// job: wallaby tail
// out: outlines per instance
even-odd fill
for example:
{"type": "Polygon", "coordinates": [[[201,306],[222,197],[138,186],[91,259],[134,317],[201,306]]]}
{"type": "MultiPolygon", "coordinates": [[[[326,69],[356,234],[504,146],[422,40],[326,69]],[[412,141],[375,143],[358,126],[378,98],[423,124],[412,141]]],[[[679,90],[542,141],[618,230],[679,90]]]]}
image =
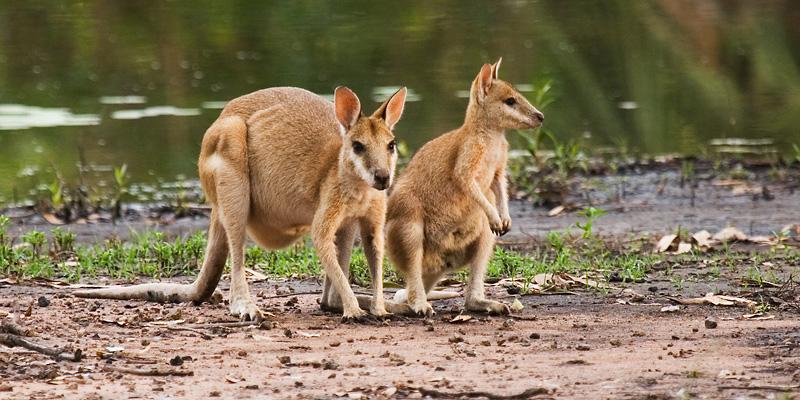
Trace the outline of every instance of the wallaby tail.
{"type": "MultiPolygon", "coordinates": [[[[457,292],[433,290],[428,292],[426,297],[428,301],[442,300],[460,297],[461,293],[457,292]]],[[[394,293],[393,300],[399,303],[404,303],[408,301],[408,294],[406,289],[401,289],[394,293]]]]}
{"type": "Polygon", "coordinates": [[[99,289],[73,291],[76,297],[127,300],[137,299],[155,302],[181,303],[190,301],[197,304],[207,301],[215,304],[222,300],[222,296],[216,289],[224,268],[228,253],[227,241],[224,229],[219,220],[216,210],[212,210],[208,234],[208,241],[203,265],[197,278],[192,284],[166,283],[152,283],[129,286],[115,286],[99,289]]]}
{"type": "MultiPolygon", "coordinates": [[[[150,283],[130,286],[113,286],[99,289],[81,290],[73,292],[74,296],[85,298],[115,299],[120,300],[130,300],[137,299],[162,303],[179,303],[191,301],[197,303],[199,303],[207,299],[197,297],[197,291],[194,284],[162,283],[150,283]]],[[[211,299],[212,304],[215,299],[211,299]]]]}

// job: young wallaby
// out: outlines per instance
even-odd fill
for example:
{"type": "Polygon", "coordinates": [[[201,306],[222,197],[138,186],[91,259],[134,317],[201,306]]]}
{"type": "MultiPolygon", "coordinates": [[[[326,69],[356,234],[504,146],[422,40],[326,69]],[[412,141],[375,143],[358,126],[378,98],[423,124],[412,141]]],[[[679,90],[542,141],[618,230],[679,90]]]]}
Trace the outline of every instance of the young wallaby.
{"type": "Polygon", "coordinates": [[[199,174],[203,190],[212,207],[205,260],[199,275],[192,284],[157,283],[77,292],[77,296],[86,297],[198,303],[208,300],[214,294],[228,255],[231,260],[230,313],[243,319],[260,320],[264,318],[249,292],[244,269],[244,246],[246,231],[257,244],[269,249],[283,248],[310,232],[326,277],[321,305],[325,307],[342,310],[345,320],[365,316],[349,284],[349,259],[357,227],[360,232],[372,278],[373,297],[365,302],[372,315],[387,315],[383,294],[383,261],[386,190],[392,183],[397,157],[393,128],[402,115],[407,91],[403,87],[384,103],[370,116],[362,115],[359,98],[347,87],[336,88],[333,104],[320,96],[299,88],[283,87],[261,90],[230,101],[204,135],[199,161],[199,174]]]}
{"type": "Polygon", "coordinates": [[[508,204],[506,173],[508,143],[503,133],[508,129],[526,129],[539,127],[545,117],[507,82],[497,79],[501,60],[493,65],[485,64],[472,83],[465,121],[462,126],[427,143],[417,152],[392,189],[389,198],[387,221],[387,249],[390,260],[405,275],[406,289],[396,293],[395,301],[406,302],[416,314],[433,315],[433,309],[426,296],[445,273],[469,265],[470,275],[465,297],[466,310],[508,314],[508,305],[486,299],[483,282],[488,262],[492,254],[496,235],[506,234],[511,225],[508,204]]]}

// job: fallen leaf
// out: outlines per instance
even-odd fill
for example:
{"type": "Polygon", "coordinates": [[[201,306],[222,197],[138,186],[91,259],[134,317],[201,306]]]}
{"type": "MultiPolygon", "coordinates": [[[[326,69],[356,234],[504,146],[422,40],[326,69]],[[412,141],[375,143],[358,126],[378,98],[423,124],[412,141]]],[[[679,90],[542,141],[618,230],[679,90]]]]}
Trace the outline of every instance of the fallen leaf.
{"type": "Polygon", "coordinates": [[[320,334],[318,333],[313,333],[305,332],[298,330],[297,329],[296,333],[304,337],[310,338],[315,337],[320,337],[320,334]]]}
{"type": "Polygon", "coordinates": [[[518,298],[517,299],[516,297],[510,306],[511,311],[516,313],[520,312],[524,309],[524,305],[520,302],[518,298]]]}
{"type": "Polygon", "coordinates": [[[245,270],[248,280],[253,282],[257,282],[264,281],[268,279],[268,276],[262,273],[255,270],[249,268],[245,268],[245,270]]]}
{"type": "Polygon", "coordinates": [[[549,211],[547,215],[550,217],[552,217],[556,216],[560,214],[565,210],[565,206],[561,205],[555,207],[550,210],[549,211]]]}
{"type": "Polygon", "coordinates": [[[61,225],[65,224],[65,221],[55,215],[51,213],[42,213],[42,217],[49,223],[53,225],[61,225]]]}
{"type": "Polygon", "coordinates": [[[706,230],[702,230],[697,232],[692,235],[692,242],[696,245],[702,249],[707,249],[712,247],[718,243],[716,240],[712,239],[711,233],[706,230]]]}
{"type": "Polygon", "coordinates": [[[231,375],[227,375],[225,378],[226,381],[230,383],[237,383],[241,381],[242,380],[238,378],[231,375]]]}
{"type": "Polygon", "coordinates": [[[675,250],[675,254],[682,254],[686,253],[691,252],[692,248],[692,246],[690,243],[680,242],[676,251],[675,250]]]}
{"type": "Polygon", "coordinates": [[[713,236],[713,239],[717,240],[721,242],[738,241],[746,241],[748,237],[742,231],[737,228],[733,227],[726,227],[713,236]]]}
{"type": "Polygon", "coordinates": [[[675,298],[669,298],[672,300],[684,305],[692,305],[707,304],[725,306],[736,306],[753,307],[757,305],[755,301],[739,297],[721,295],[717,295],[712,293],[708,293],[703,297],[685,299],[675,298]]]}
{"type": "Polygon", "coordinates": [[[680,306],[674,305],[668,305],[663,307],[659,310],[662,312],[675,312],[680,310],[681,309],[680,306]]]}
{"type": "Polygon", "coordinates": [[[455,317],[448,322],[453,323],[461,323],[466,322],[472,319],[473,319],[473,317],[469,315],[465,314],[460,314],[455,317]]]}
{"type": "Polygon", "coordinates": [[[656,252],[660,253],[668,251],[670,248],[678,246],[679,240],[678,235],[674,234],[670,234],[662,237],[657,244],[655,248],[656,252]]]}
{"type": "Polygon", "coordinates": [[[744,318],[750,320],[768,320],[773,319],[776,317],[774,315],[770,315],[763,313],[755,313],[753,314],[746,314],[741,316],[744,318]]]}

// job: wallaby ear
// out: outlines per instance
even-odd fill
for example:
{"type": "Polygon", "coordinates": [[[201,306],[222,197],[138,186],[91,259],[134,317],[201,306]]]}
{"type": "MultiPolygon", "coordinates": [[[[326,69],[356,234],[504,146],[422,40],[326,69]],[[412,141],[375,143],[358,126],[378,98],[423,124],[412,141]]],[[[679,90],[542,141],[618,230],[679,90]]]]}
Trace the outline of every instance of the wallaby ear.
{"type": "Polygon", "coordinates": [[[492,84],[492,66],[489,64],[484,64],[477,76],[474,82],[473,87],[473,94],[477,95],[477,100],[482,101],[487,94],[492,84]]]}
{"type": "Polygon", "coordinates": [[[498,79],[498,72],[502,61],[502,57],[500,57],[496,63],[492,65],[492,79],[494,80],[498,79]]]}
{"type": "Polygon", "coordinates": [[[335,89],[334,98],[334,104],[336,117],[341,126],[343,127],[345,132],[352,128],[352,127],[358,119],[361,113],[361,107],[359,99],[353,91],[344,86],[340,86],[335,89]]]}
{"type": "Polygon", "coordinates": [[[406,99],[407,91],[406,87],[402,87],[380,106],[373,115],[374,117],[383,119],[390,130],[392,130],[401,117],[403,112],[406,99]]]}

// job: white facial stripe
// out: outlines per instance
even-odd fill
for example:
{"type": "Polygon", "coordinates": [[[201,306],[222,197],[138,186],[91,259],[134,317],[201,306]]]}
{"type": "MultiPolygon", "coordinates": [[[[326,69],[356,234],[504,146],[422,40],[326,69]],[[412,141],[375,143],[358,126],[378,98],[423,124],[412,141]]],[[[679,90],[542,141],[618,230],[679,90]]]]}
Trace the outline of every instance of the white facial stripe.
{"type": "Polygon", "coordinates": [[[371,186],[373,186],[374,182],[373,175],[369,173],[369,172],[365,166],[362,159],[352,152],[349,152],[349,159],[353,164],[355,170],[359,177],[371,186]]]}
{"type": "Polygon", "coordinates": [[[520,122],[529,123],[527,122],[531,119],[530,118],[526,116],[517,109],[515,108],[511,108],[513,114],[517,119],[520,122]]]}
{"type": "Polygon", "coordinates": [[[342,124],[337,122],[337,124],[339,128],[340,134],[344,137],[346,134],[346,129],[342,124]]]}
{"type": "Polygon", "coordinates": [[[395,151],[392,156],[390,164],[390,168],[389,181],[388,187],[391,187],[393,182],[397,159],[398,159],[397,151],[395,151]]]}

